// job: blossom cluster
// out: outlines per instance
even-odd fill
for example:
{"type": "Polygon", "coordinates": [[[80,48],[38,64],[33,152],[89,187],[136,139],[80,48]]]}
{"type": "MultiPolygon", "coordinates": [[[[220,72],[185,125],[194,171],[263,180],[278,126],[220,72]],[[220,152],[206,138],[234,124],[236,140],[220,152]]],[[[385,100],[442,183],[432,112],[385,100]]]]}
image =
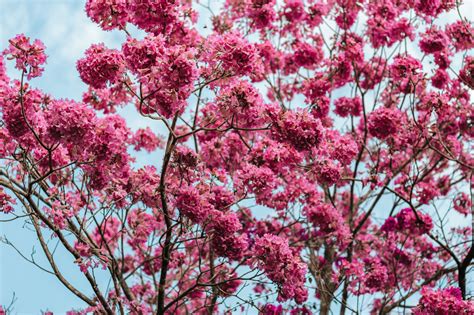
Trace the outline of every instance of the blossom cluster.
{"type": "Polygon", "coordinates": [[[261,261],[263,269],[271,280],[279,285],[279,300],[282,301],[289,299],[294,298],[297,303],[301,304],[308,298],[308,291],[304,288],[306,269],[306,265],[303,264],[297,254],[291,250],[286,240],[274,235],[266,234],[256,240],[254,249],[257,258],[261,261]]]}
{"type": "Polygon", "coordinates": [[[44,70],[43,66],[46,62],[45,46],[40,40],[36,39],[31,43],[29,38],[22,34],[21,34],[9,40],[9,47],[2,54],[15,59],[15,68],[22,71],[26,74],[28,79],[30,79],[41,76],[41,75],[44,70]]]}

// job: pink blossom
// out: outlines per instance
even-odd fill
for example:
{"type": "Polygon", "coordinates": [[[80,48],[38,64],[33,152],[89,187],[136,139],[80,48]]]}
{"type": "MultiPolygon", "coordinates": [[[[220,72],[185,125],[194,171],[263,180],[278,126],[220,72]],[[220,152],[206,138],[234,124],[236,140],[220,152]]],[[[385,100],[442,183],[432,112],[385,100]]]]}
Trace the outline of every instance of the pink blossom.
{"type": "Polygon", "coordinates": [[[468,56],[467,56],[465,60],[465,64],[463,69],[461,70],[459,75],[462,80],[462,82],[466,85],[471,88],[474,88],[474,57],[468,56]]]}
{"type": "Polygon", "coordinates": [[[218,211],[214,211],[209,215],[211,215],[209,224],[206,226],[206,230],[212,235],[212,241],[213,247],[217,254],[235,260],[242,258],[246,251],[248,246],[247,235],[245,234],[235,234],[243,228],[236,214],[232,212],[225,213],[218,211]]]}
{"type": "Polygon", "coordinates": [[[472,49],[474,46],[474,29],[471,24],[461,21],[457,21],[453,23],[446,26],[446,33],[449,37],[457,52],[458,51],[472,49]]]}
{"type": "Polygon", "coordinates": [[[299,151],[305,151],[317,146],[321,141],[323,128],[320,121],[306,111],[291,111],[281,112],[278,116],[274,117],[274,123],[272,127],[272,134],[274,139],[288,143],[295,147],[299,151]]]}
{"type": "Polygon", "coordinates": [[[164,146],[163,141],[164,140],[159,137],[148,127],[144,128],[139,128],[132,138],[131,141],[136,151],[143,149],[149,152],[154,152],[157,148],[161,148],[164,146]]]}
{"type": "Polygon", "coordinates": [[[179,15],[180,9],[181,9],[178,2],[166,0],[160,0],[156,1],[152,0],[139,0],[135,1],[131,1],[127,10],[130,12],[130,18],[133,23],[143,30],[156,34],[165,33],[169,33],[173,31],[175,27],[179,27],[181,23],[179,20],[179,15]]]}
{"type": "Polygon", "coordinates": [[[9,47],[2,54],[15,59],[15,68],[24,72],[28,80],[40,76],[44,70],[44,68],[40,67],[46,63],[46,56],[44,52],[45,48],[44,44],[40,40],[36,39],[33,43],[30,43],[30,38],[25,36],[23,33],[9,40],[9,47]]]}
{"type": "Polygon", "coordinates": [[[128,20],[128,11],[127,13],[128,6],[128,2],[125,0],[88,0],[85,7],[87,15],[91,18],[91,20],[98,24],[105,30],[110,30],[116,28],[124,28],[128,20]]]}
{"type": "Polygon", "coordinates": [[[466,216],[471,212],[471,208],[472,206],[471,200],[467,194],[465,193],[460,193],[454,198],[453,202],[453,206],[456,211],[466,216]]]}
{"type": "Polygon", "coordinates": [[[400,231],[398,232],[408,231],[408,232],[421,235],[421,234],[428,233],[433,227],[432,219],[429,215],[418,212],[416,217],[413,210],[409,208],[405,208],[393,217],[389,217],[382,226],[380,230],[387,232],[400,231]]]}
{"type": "Polygon", "coordinates": [[[303,210],[308,220],[314,227],[314,235],[315,235],[328,239],[332,238],[340,245],[344,246],[347,242],[349,238],[349,231],[340,212],[331,205],[326,203],[318,202],[308,204],[303,210]]]}
{"type": "Polygon", "coordinates": [[[369,117],[368,123],[368,127],[370,134],[380,139],[385,139],[389,136],[395,134],[401,126],[401,112],[397,109],[392,109],[381,107],[380,108],[371,113],[369,117]]]}
{"type": "Polygon", "coordinates": [[[190,187],[183,187],[179,189],[175,203],[180,212],[194,222],[199,223],[204,222],[208,217],[214,209],[210,203],[202,195],[196,187],[188,186],[190,187]]]}
{"type": "Polygon", "coordinates": [[[355,116],[359,116],[361,113],[362,107],[362,103],[360,98],[359,97],[353,98],[341,97],[335,101],[335,113],[342,117],[346,117],[350,115],[355,116]]]}
{"type": "Polygon", "coordinates": [[[16,202],[11,196],[6,193],[2,187],[0,187],[0,212],[7,214],[13,211],[14,210],[12,205],[16,204],[16,202]]]}
{"type": "Polygon", "coordinates": [[[420,71],[422,66],[420,61],[410,56],[397,56],[394,60],[390,67],[390,77],[396,85],[400,87],[401,92],[408,93],[412,93],[415,86],[419,84],[422,78],[420,71]]]}
{"type": "Polygon", "coordinates": [[[104,88],[107,83],[114,83],[119,81],[123,72],[123,56],[118,50],[106,48],[104,44],[94,44],[85,51],[85,57],[77,61],[77,69],[82,80],[87,84],[97,89],[104,88]]]}
{"type": "Polygon", "coordinates": [[[205,59],[213,69],[219,65],[225,72],[229,72],[234,75],[247,75],[259,68],[259,60],[255,46],[244,39],[242,37],[239,33],[234,32],[230,32],[223,35],[218,35],[208,38],[207,43],[207,51],[205,55],[205,59]]]}
{"type": "Polygon", "coordinates": [[[448,73],[444,70],[442,69],[438,69],[433,77],[431,78],[433,86],[439,89],[444,89],[449,82],[450,80],[448,73]]]}
{"type": "Polygon", "coordinates": [[[45,119],[48,125],[47,129],[48,135],[52,140],[69,144],[69,143],[78,145],[90,142],[94,134],[92,134],[96,117],[94,111],[83,104],[65,99],[67,100],[54,100],[48,107],[45,113],[45,119]]]}
{"type": "Polygon", "coordinates": [[[436,291],[425,288],[422,289],[422,296],[416,308],[414,309],[413,314],[417,315],[440,314],[454,315],[461,314],[470,314],[474,313],[474,303],[468,300],[464,301],[461,297],[461,293],[459,288],[449,287],[448,288],[436,291]]]}
{"type": "Polygon", "coordinates": [[[447,49],[450,43],[448,36],[441,30],[434,26],[425,32],[419,44],[422,51],[428,54],[431,54],[447,49]]]}
{"type": "Polygon", "coordinates": [[[311,44],[302,42],[297,42],[294,46],[294,54],[292,58],[296,64],[300,67],[304,67],[308,69],[314,69],[317,64],[323,59],[323,52],[320,46],[322,45],[322,40],[318,39],[315,44],[311,44]]]}
{"type": "Polygon", "coordinates": [[[92,237],[95,243],[101,248],[105,251],[113,251],[117,248],[120,237],[122,233],[122,224],[117,218],[113,217],[108,218],[104,219],[103,223],[94,230],[92,237]]]}
{"type": "Polygon", "coordinates": [[[252,19],[254,26],[259,29],[263,29],[271,26],[271,24],[276,18],[276,13],[274,9],[275,0],[254,0],[249,3],[247,10],[247,13],[250,19],[252,19]]]}
{"type": "Polygon", "coordinates": [[[256,239],[254,251],[256,256],[269,279],[276,283],[279,287],[279,300],[284,301],[290,299],[294,299],[299,304],[303,303],[307,298],[307,291],[304,285],[305,281],[306,267],[301,261],[297,254],[289,248],[287,240],[274,235],[265,234],[264,236],[256,239]]]}
{"type": "Polygon", "coordinates": [[[299,0],[285,0],[284,15],[286,19],[290,22],[295,23],[299,22],[305,18],[305,14],[304,5],[303,1],[299,0]]]}

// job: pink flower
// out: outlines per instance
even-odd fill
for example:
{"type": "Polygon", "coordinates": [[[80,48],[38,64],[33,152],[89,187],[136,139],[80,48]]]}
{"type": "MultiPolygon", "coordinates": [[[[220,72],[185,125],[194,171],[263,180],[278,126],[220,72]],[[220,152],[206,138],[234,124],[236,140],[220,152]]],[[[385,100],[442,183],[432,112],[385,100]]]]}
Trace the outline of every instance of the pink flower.
{"type": "Polygon", "coordinates": [[[441,69],[438,69],[435,74],[431,79],[432,83],[433,86],[439,89],[444,89],[446,86],[450,81],[449,75],[448,74],[445,70],[441,69]]]}
{"type": "Polygon", "coordinates": [[[431,17],[436,17],[444,11],[448,11],[457,5],[455,0],[414,0],[415,11],[419,14],[427,19],[431,17]]]}
{"type": "Polygon", "coordinates": [[[6,213],[7,214],[13,211],[14,210],[12,206],[12,205],[16,204],[16,202],[11,196],[6,193],[2,187],[0,187],[0,212],[6,213]]]}
{"type": "Polygon", "coordinates": [[[466,50],[474,48],[474,29],[471,24],[461,21],[457,21],[454,23],[446,26],[446,33],[449,37],[457,52],[458,51],[466,50]]]}
{"type": "Polygon", "coordinates": [[[316,44],[311,44],[304,42],[298,42],[294,45],[293,50],[294,48],[294,55],[291,57],[298,67],[304,67],[308,69],[314,69],[317,64],[320,63],[324,56],[321,46],[323,40],[318,40],[316,44]]]}
{"type": "Polygon", "coordinates": [[[435,26],[434,26],[427,31],[427,32],[423,34],[422,38],[419,44],[421,51],[426,52],[424,53],[431,54],[436,53],[447,49],[450,44],[449,38],[443,31],[439,29],[435,26]]]}
{"type": "Polygon", "coordinates": [[[389,68],[390,74],[390,78],[393,80],[394,84],[400,87],[400,91],[404,93],[413,93],[414,87],[419,84],[422,79],[422,73],[419,71],[422,69],[422,65],[420,61],[412,57],[407,55],[408,56],[399,56],[395,57],[393,62],[389,68]]]}
{"type": "Polygon", "coordinates": [[[465,193],[460,193],[454,198],[453,203],[453,208],[458,212],[466,216],[471,212],[471,208],[472,206],[470,197],[465,193]]]}
{"type": "Polygon", "coordinates": [[[102,224],[95,229],[92,235],[92,237],[97,246],[101,248],[106,252],[111,251],[113,252],[118,246],[118,242],[122,233],[122,223],[115,217],[108,217],[103,220],[102,224]]]}
{"type": "Polygon", "coordinates": [[[128,0],[87,0],[85,9],[87,14],[91,19],[93,21],[101,26],[105,30],[111,30],[115,28],[124,28],[128,20],[128,11],[127,13],[128,5],[128,0]]]}
{"type": "Polygon", "coordinates": [[[470,56],[467,56],[465,60],[465,64],[463,68],[461,70],[459,75],[463,83],[472,89],[474,89],[474,57],[470,56]]]}
{"type": "Polygon", "coordinates": [[[433,227],[432,219],[428,214],[424,214],[418,211],[416,217],[411,208],[405,208],[393,217],[389,217],[381,227],[381,230],[388,233],[396,231],[401,232],[407,232],[412,233],[415,235],[421,235],[430,231],[433,227]]]}
{"type": "Polygon", "coordinates": [[[323,128],[321,122],[306,111],[302,110],[294,111],[290,110],[288,111],[283,111],[277,116],[273,118],[274,123],[272,127],[272,134],[274,139],[285,142],[292,145],[297,151],[305,151],[318,146],[321,141],[323,128]]]}
{"type": "Polygon", "coordinates": [[[290,22],[295,23],[297,23],[301,21],[305,18],[305,15],[304,4],[302,0],[285,0],[284,15],[286,19],[290,22]]]}
{"type": "MultiPolygon", "coordinates": [[[[4,121],[9,134],[12,138],[26,142],[33,141],[33,136],[31,132],[32,122],[42,120],[42,113],[40,109],[40,105],[47,100],[47,96],[43,94],[40,90],[28,88],[23,94],[23,97],[21,102],[18,96],[20,85],[18,81],[15,81],[13,87],[6,88],[1,94],[1,107],[4,121]]],[[[37,130],[39,126],[35,126],[37,130]]]]}
{"type": "Polygon", "coordinates": [[[407,38],[411,40],[412,42],[415,38],[415,31],[412,23],[406,18],[400,18],[396,23],[391,26],[390,25],[389,34],[388,33],[389,40],[388,45],[390,46],[407,38]]]}
{"type": "Polygon", "coordinates": [[[306,266],[300,259],[298,255],[289,248],[287,240],[274,235],[266,234],[256,239],[254,250],[255,256],[260,263],[261,268],[265,271],[267,277],[279,286],[279,294],[278,301],[284,301],[290,299],[295,299],[296,303],[300,304],[307,300],[307,290],[304,285],[305,284],[306,266]]]}
{"type": "Polygon", "coordinates": [[[341,212],[328,203],[318,202],[314,203],[310,202],[303,210],[309,222],[313,225],[314,229],[313,236],[320,237],[328,240],[331,238],[344,248],[350,238],[350,232],[344,221],[341,212]]]}
{"type": "Polygon", "coordinates": [[[182,27],[182,23],[179,19],[179,13],[185,10],[184,6],[181,8],[178,1],[161,0],[137,0],[129,2],[128,10],[130,13],[131,22],[143,30],[156,34],[164,33],[168,34],[178,27],[182,27]]]}
{"type": "Polygon", "coordinates": [[[23,33],[9,40],[10,46],[2,53],[16,60],[15,68],[22,71],[27,75],[27,79],[29,80],[35,77],[39,77],[45,69],[41,66],[46,63],[46,56],[44,52],[45,48],[44,44],[40,40],[36,39],[33,43],[30,43],[30,38],[25,36],[23,33]]]}
{"type": "Polygon", "coordinates": [[[259,29],[263,29],[271,26],[271,24],[276,18],[276,13],[273,7],[274,7],[276,0],[252,0],[249,4],[247,10],[248,17],[252,20],[255,27],[259,29]]]}
{"type": "Polygon", "coordinates": [[[206,52],[204,58],[209,64],[212,69],[218,66],[225,72],[229,72],[234,75],[247,75],[258,69],[260,65],[257,51],[254,45],[245,40],[238,32],[230,32],[223,35],[216,35],[209,37],[206,44],[207,46],[206,52]]]}
{"type": "Polygon", "coordinates": [[[334,103],[335,107],[335,113],[340,116],[342,117],[346,117],[350,115],[355,116],[359,116],[361,113],[362,107],[362,103],[360,97],[350,98],[345,97],[341,97],[341,98],[336,99],[334,103]]]}
{"type": "Polygon", "coordinates": [[[335,163],[331,160],[327,159],[321,159],[316,161],[313,167],[313,171],[316,175],[319,182],[326,185],[331,186],[335,184],[340,180],[341,176],[341,167],[335,163]]]}
{"type": "Polygon", "coordinates": [[[371,113],[368,119],[368,128],[371,135],[380,139],[385,139],[391,135],[395,134],[401,127],[401,112],[397,109],[390,109],[385,107],[381,107],[371,113]]]}
{"type": "Polygon", "coordinates": [[[474,313],[474,302],[467,300],[463,300],[461,296],[461,292],[459,288],[449,287],[448,288],[435,291],[426,288],[422,288],[422,296],[417,306],[413,311],[413,315],[425,315],[438,314],[455,315],[464,314],[466,315],[474,313]]]}
{"type": "Polygon", "coordinates": [[[196,223],[201,223],[205,221],[214,209],[210,203],[207,200],[199,191],[196,187],[190,186],[186,186],[178,189],[175,204],[178,209],[179,209],[180,213],[187,217],[192,221],[196,223]]]}
{"type": "Polygon", "coordinates": [[[54,141],[61,142],[67,144],[81,144],[88,143],[92,140],[94,127],[96,116],[94,111],[83,104],[65,99],[67,100],[53,100],[45,112],[45,119],[48,125],[47,129],[49,137],[54,141]]]}
{"type": "Polygon", "coordinates": [[[136,133],[132,136],[131,142],[134,146],[134,150],[138,151],[142,149],[146,150],[148,152],[153,152],[158,148],[162,148],[164,145],[163,140],[158,136],[148,127],[138,129],[136,133]]]}
{"type": "Polygon", "coordinates": [[[244,256],[248,247],[247,234],[236,234],[243,228],[236,214],[232,212],[225,213],[218,211],[213,211],[210,215],[210,221],[206,228],[207,232],[212,235],[212,242],[214,251],[220,256],[227,257],[231,259],[238,260],[244,256]]]}
{"type": "Polygon", "coordinates": [[[148,35],[142,40],[138,40],[134,38],[128,37],[126,42],[122,46],[122,50],[127,66],[136,74],[140,76],[145,75],[151,71],[152,67],[159,66],[164,58],[166,58],[164,37],[160,36],[154,36],[148,35]]]}
{"type": "Polygon", "coordinates": [[[123,60],[123,56],[118,50],[106,48],[104,44],[94,44],[85,51],[85,57],[77,61],[77,69],[82,80],[87,84],[98,89],[106,87],[106,83],[115,83],[119,81],[124,70],[123,60]]]}

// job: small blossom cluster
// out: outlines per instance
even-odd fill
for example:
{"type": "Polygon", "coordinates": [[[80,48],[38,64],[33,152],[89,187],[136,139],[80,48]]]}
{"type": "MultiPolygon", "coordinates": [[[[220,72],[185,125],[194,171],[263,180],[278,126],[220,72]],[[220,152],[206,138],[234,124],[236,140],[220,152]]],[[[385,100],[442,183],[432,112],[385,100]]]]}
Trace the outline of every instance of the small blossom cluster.
{"type": "Polygon", "coordinates": [[[242,226],[237,216],[234,212],[224,212],[214,210],[210,216],[210,221],[206,228],[207,232],[212,235],[212,241],[211,245],[216,253],[220,256],[235,260],[242,258],[246,253],[248,245],[247,235],[245,234],[238,235],[238,232],[242,230],[242,226]]]}
{"type": "Polygon", "coordinates": [[[128,180],[126,188],[128,193],[131,194],[134,203],[141,201],[145,205],[152,208],[158,204],[159,204],[159,193],[156,189],[160,182],[160,178],[157,174],[156,168],[152,166],[145,166],[145,167],[132,172],[128,180]]]}
{"type": "Polygon", "coordinates": [[[129,214],[127,218],[127,222],[128,226],[132,232],[134,236],[130,238],[128,242],[132,247],[134,249],[140,251],[140,249],[144,248],[147,241],[149,237],[153,232],[153,231],[158,230],[161,226],[160,224],[153,215],[144,211],[140,209],[133,209],[129,214]]]}
{"type": "Polygon", "coordinates": [[[263,29],[270,28],[272,22],[276,20],[276,13],[274,8],[276,1],[274,0],[252,0],[247,4],[246,13],[247,15],[252,21],[253,26],[258,29],[263,29]]]}
{"type": "Polygon", "coordinates": [[[378,138],[383,140],[390,136],[395,134],[401,127],[402,117],[402,113],[397,109],[393,109],[384,107],[380,107],[374,111],[369,115],[368,122],[368,129],[371,135],[378,138]]]}
{"type": "Polygon", "coordinates": [[[354,117],[360,116],[362,109],[362,103],[360,97],[350,98],[344,97],[343,97],[336,99],[334,103],[335,107],[335,108],[334,112],[341,117],[354,116],[356,116],[354,117]]]}
{"type": "Polygon", "coordinates": [[[323,127],[319,119],[316,118],[306,111],[302,110],[295,111],[290,110],[286,111],[282,111],[273,118],[272,135],[275,140],[285,142],[293,146],[297,151],[306,151],[318,146],[322,139],[323,133],[323,127]]]}
{"type": "Polygon", "coordinates": [[[164,145],[163,140],[158,136],[148,127],[144,128],[141,128],[136,131],[132,137],[131,142],[134,147],[134,150],[138,151],[142,149],[150,153],[154,151],[158,148],[162,148],[164,145]]]}
{"type": "Polygon", "coordinates": [[[447,36],[451,39],[451,43],[452,43],[456,51],[460,51],[467,50],[474,48],[474,29],[472,25],[463,21],[457,21],[453,23],[446,26],[446,30],[447,36]]]}
{"type": "Polygon", "coordinates": [[[124,0],[87,0],[85,8],[87,14],[91,19],[94,22],[98,24],[105,30],[111,30],[115,28],[124,28],[128,20],[127,3],[130,1],[124,0]]]}
{"type": "Polygon", "coordinates": [[[328,242],[336,242],[339,246],[344,247],[350,239],[350,235],[349,230],[345,223],[341,212],[333,206],[329,204],[321,202],[307,205],[303,210],[308,220],[314,226],[313,236],[316,238],[320,238],[327,239],[328,242]]]}
{"type": "Polygon", "coordinates": [[[298,305],[306,301],[308,294],[305,284],[306,266],[300,259],[298,255],[289,248],[287,240],[275,235],[266,234],[261,237],[257,238],[255,242],[254,249],[255,255],[259,261],[268,278],[274,282],[279,286],[279,292],[278,301],[284,301],[290,299],[294,299],[298,305]]]}
{"type": "Polygon", "coordinates": [[[470,213],[472,205],[471,198],[465,193],[460,193],[454,198],[453,203],[453,208],[458,212],[466,216],[470,213]]]}
{"type": "Polygon", "coordinates": [[[128,68],[135,74],[142,85],[140,95],[148,101],[138,100],[137,106],[141,113],[152,113],[156,111],[163,116],[168,118],[177,113],[182,113],[186,105],[186,100],[192,92],[193,84],[199,73],[194,60],[195,54],[194,50],[181,45],[171,46],[167,45],[163,36],[155,36],[149,35],[142,40],[138,40],[133,38],[128,38],[122,47],[123,54],[128,68]]]}
{"type": "Polygon", "coordinates": [[[223,115],[228,121],[232,121],[235,126],[242,127],[256,127],[260,125],[264,117],[262,117],[263,111],[265,107],[263,100],[256,88],[247,81],[238,81],[233,84],[231,84],[223,88],[222,92],[218,95],[217,102],[217,107],[221,110],[223,115]]]}
{"type": "Polygon", "coordinates": [[[62,204],[58,201],[56,201],[50,206],[52,207],[44,207],[43,211],[45,212],[57,228],[62,229],[64,229],[68,224],[67,220],[73,217],[74,213],[72,207],[62,204]]]}
{"type": "Polygon", "coordinates": [[[421,72],[422,66],[421,62],[413,57],[408,55],[403,56],[398,56],[394,58],[393,63],[389,66],[390,77],[392,81],[398,88],[400,92],[405,93],[413,93],[422,80],[423,73],[421,72]]]}
{"type": "Polygon", "coordinates": [[[381,230],[387,233],[394,232],[401,232],[405,231],[417,235],[421,235],[429,232],[433,227],[432,219],[429,215],[418,212],[416,216],[411,208],[406,208],[401,210],[398,214],[393,217],[389,217],[382,226],[381,230]]]}
{"type": "Polygon", "coordinates": [[[95,112],[91,109],[81,104],[71,100],[63,99],[65,100],[52,100],[44,114],[45,119],[48,125],[47,130],[48,136],[52,141],[62,143],[66,145],[80,145],[86,143],[90,143],[94,127],[96,116],[95,112]]]}
{"type": "Polygon", "coordinates": [[[97,227],[92,234],[92,238],[96,244],[100,248],[102,248],[105,252],[109,251],[114,252],[118,246],[118,242],[122,233],[123,233],[122,229],[123,227],[121,222],[115,217],[109,217],[105,218],[101,225],[97,227]]]}
{"type": "Polygon", "coordinates": [[[95,89],[90,86],[88,90],[84,93],[82,98],[83,102],[91,106],[95,109],[99,111],[103,111],[104,114],[115,113],[117,108],[125,105],[131,101],[131,96],[127,92],[125,88],[125,84],[115,84],[109,88],[99,89],[95,89]]]}
{"type": "Polygon", "coordinates": [[[223,212],[216,209],[211,203],[207,195],[202,193],[199,189],[193,186],[186,186],[178,189],[175,204],[181,214],[187,217],[194,223],[202,225],[205,231],[210,235],[214,249],[218,255],[232,259],[239,259],[245,254],[248,244],[246,235],[237,233],[243,228],[234,212],[223,212]]]}
{"type": "Polygon", "coordinates": [[[77,69],[82,80],[87,84],[94,88],[98,89],[105,88],[108,83],[112,84],[119,81],[124,71],[124,62],[122,54],[118,50],[106,48],[104,44],[94,44],[85,51],[85,57],[77,61],[77,69]]]}
{"type": "Polygon", "coordinates": [[[13,206],[16,202],[12,197],[8,195],[2,187],[0,187],[0,212],[6,213],[7,214],[13,211],[14,210],[12,204],[13,206]]]}
{"type": "Polygon", "coordinates": [[[45,46],[41,41],[36,39],[32,44],[29,38],[22,34],[10,39],[10,46],[2,53],[5,55],[10,58],[10,57],[15,59],[15,68],[24,72],[28,80],[40,76],[45,69],[41,66],[46,63],[45,46]]]}
{"type": "Polygon", "coordinates": [[[179,12],[189,12],[190,17],[193,15],[189,4],[186,2],[163,0],[105,0],[87,0],[85,8],[88,16],[105,30],[120,29],[125,29],[127,23],[131,23],[144,30],[156,34],[164,33],[168,34],[173,32],[177,29],[182,28],[184,23],[180,16],[179,12]]]}
{"type": "Polygon", "coordinates": [[[435,291],[425,288],[422,289],[422,296],[417,307],[413,310],[413,314],[416,315],[442,314],[451,315],[465,314],[465,315],[474,313],[474,302],[462,299],[460,288],[448,287],[448,288],[435,291]]]}
{"type": "Polygon", "coordinates": [[[230,73],[230,75],[249,75],[260,67],[259,57],[256,47],[241,36],[241,34],[234,32],[229,32],[222,35],[215,35],[209,38],[208,37],[206,52],[203,59],[209,63],[210,68],[215,70],[218,67],[224,71],[224,73],[230,73]]]}
{"type": "Polygon", "coordinates": [[[242,168],[235,173],[234,179],[235,185],[240,194],[245,195],[245,192],[249,191],[255,194],[258,202],[262,202],[271,199],[273,190],[277,187],[278,181],[276,177],[274,172],[269,168],[264,166],[256,166],[252,164],[244,164],[242,168]]]}
{"type": "Polygon", "coordinates": [[[450,44],[450,41],[448,37],[445,32],[435,26],[434,26],[422,35],[423,36],[419,43],[421,51],[427,54],[433,54],[438,53],[448,48],[450,44]]]}

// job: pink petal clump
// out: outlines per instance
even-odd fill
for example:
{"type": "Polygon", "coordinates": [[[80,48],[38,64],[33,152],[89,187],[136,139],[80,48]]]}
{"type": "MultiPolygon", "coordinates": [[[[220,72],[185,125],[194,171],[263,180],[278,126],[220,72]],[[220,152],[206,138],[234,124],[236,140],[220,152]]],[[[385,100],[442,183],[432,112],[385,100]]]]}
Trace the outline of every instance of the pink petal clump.
{"type": "Polygon", "coordinates": [[[85,57],[77,61],[77,69],[83,82],[93,87],[98,89],[106,87],[107,83],[114,83],[119,81],[124,70],[123,57],[119,50],[106,48],[104,44],[92,44],[85,52],[85,57]]]}
{"type": "Polygon", "coordinates": [[[30,38],[25,36],[23,33],[9,40],[9,44],[8,48],[4,50],[3,54],[10,58],[16,59],[15,68],[24,72],[28,80],[40,76],[44,70],[43,66],[46,62],[45,46],[41,41],[37,39],[32,43],[30,42],[30,38]]]}
{"type": "Polygon", "coordinates": [[[259,262],[260,267],[264,270],[269,279],[278,285],[279,289],[278,301],[285,301],[289,299],[294,299],[299,304],[303,303],[308,298],[308,293],[305,287],[305,277],[307,269],[306,265],[301,260],[299,256],[296,252],[292,251],[288,245],[288,240],[274,235],[266,234],[256,239],[254,249],[255,256],[259,262]]]}

